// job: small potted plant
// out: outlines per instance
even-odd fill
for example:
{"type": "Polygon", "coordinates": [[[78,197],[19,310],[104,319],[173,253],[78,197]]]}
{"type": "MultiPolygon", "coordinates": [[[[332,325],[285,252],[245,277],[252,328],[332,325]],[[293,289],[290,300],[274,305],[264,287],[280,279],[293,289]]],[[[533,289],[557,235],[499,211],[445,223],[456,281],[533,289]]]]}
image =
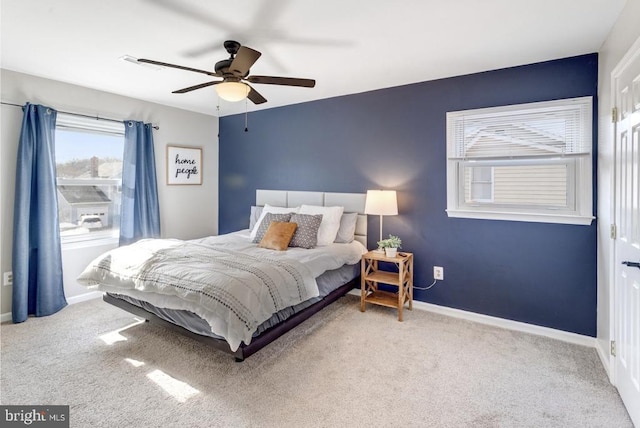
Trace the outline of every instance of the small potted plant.
{"type": "Polygon", "coordinates": [[[402,241],[398,236],[390,235],[388,236],[390,237],[377,242],[379,249],[384,249],[385,253],[387,257],[396,257],[397,251],[401,247],[402,241]]]}

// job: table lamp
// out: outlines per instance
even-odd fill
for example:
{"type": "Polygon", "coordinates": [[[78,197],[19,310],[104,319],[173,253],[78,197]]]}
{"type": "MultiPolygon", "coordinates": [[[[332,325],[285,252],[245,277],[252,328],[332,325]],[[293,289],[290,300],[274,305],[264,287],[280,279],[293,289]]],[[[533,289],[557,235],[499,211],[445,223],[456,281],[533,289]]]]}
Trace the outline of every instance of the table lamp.
{"type": "Polygon", "coordinates": [[[365,205],[365,214],[378,215],[380,216],[380,240],[382,240],[383,218],[384,215],[398,215],[397,198],[395,190],[368,190],[367,193],[365,205]]]}

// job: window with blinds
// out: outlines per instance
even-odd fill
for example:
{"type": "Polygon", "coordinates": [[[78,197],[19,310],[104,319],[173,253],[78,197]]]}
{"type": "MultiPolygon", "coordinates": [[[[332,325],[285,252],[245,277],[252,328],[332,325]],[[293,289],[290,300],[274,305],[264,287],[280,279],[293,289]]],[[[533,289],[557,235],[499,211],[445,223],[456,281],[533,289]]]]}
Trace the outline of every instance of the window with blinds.
{"type": "Polygon", "coordinates": [[[447,183],[448,195],[447,212],[450,217],[463,217],[582,224],[589,224],[592,218],[592,97],[583,97],[553,101],[447,113],[447,183]]]}

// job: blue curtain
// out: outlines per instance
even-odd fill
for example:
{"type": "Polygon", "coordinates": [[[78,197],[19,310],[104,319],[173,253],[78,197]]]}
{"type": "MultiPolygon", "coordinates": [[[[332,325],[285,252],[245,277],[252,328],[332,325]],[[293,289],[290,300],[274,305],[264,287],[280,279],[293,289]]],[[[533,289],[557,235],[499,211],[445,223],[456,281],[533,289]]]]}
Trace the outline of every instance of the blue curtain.
{"type": "Polygon", "coordinates": [[[123,159],[122,182],[122,204],[120,234],[120,245],[126,245],[143,238],[160,238],[160,222],[156,175],[152,125],[134,121],[124,121],[125,129],[125,143],[123,159]]]}
{"type": "Polygon", "coordinates": [[[15,324],[25,321],[29,315],[44,316],[55,313],[67,305],[63,288],[62,265],[58,213],[54,138],[57,112],[49,107],[27,103],[23,109],[24,114],[18,148],[15,195],[12,260],[13,278],[12,320],[15,324]]]}

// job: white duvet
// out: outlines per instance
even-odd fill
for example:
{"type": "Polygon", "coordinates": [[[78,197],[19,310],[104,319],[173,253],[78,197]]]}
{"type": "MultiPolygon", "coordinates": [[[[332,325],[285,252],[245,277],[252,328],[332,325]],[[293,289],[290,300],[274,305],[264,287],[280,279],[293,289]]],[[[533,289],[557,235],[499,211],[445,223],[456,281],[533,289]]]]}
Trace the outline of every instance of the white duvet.
{"type": "Polygon", "coordinates": [[[238,232],[188,241],[165,239],[142,240],[132,245],[118,248],[104,254],[93,261],[77,279],[81,284],[94,287],[102,291],[126,295],[152,304],[158,307],[191,311],[206,320],[214,333],[225,338],[234,352],[242,342],[250,343],[252,335],[260,324],[285,307],[292,306],[319,294],[315,279],[326,271],[336,269],[346,264],[356,264],[367,249],[357,241],[347,244],[333,244],[312,249],[290,248],[285,251],[262,249],[249,241],[249,229],[238,232]]]}

